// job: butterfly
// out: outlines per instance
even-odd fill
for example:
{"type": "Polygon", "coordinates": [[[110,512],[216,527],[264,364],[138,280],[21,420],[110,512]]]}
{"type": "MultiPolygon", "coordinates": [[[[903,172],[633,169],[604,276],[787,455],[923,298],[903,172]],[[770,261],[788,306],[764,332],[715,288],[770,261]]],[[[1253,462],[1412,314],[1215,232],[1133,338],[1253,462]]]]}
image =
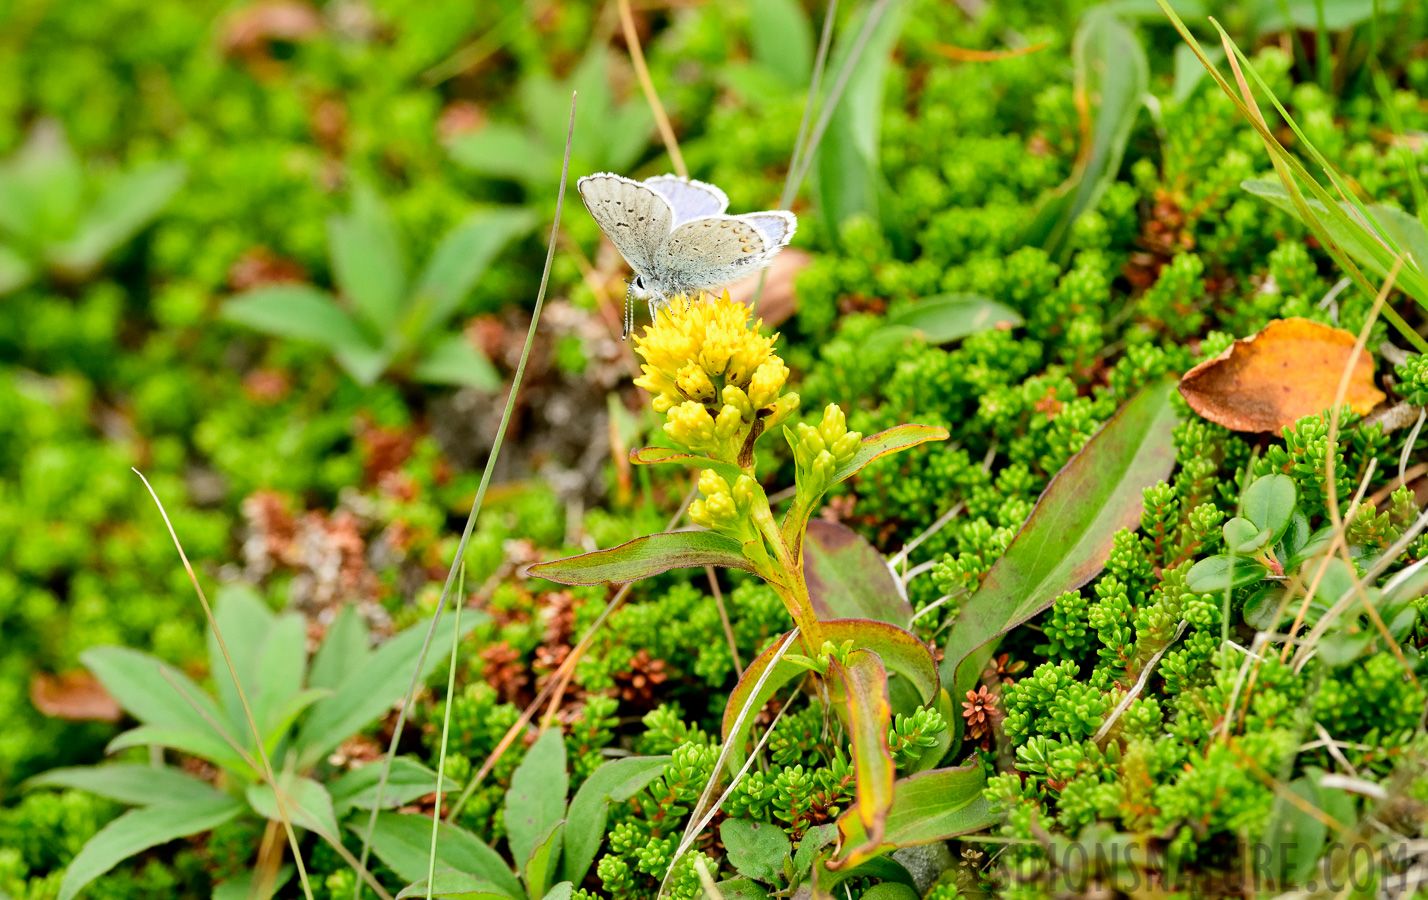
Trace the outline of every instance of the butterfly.
{"type": "Polygon", "coordinates": [[[633,303],[637,298],[648,302],[651,318],[674,297],[726,285],[764,268],[793,235],[798,221],[792,212],[773,210],[740,215],[727,215],[728,199],[722,190],[711,184],[670,175],[652,177],[642,182],[610,173],[598,173],[580,178],[576,185],[589,212],[635,272],[626,292],[625,336],[633,325],[633,303]]]}

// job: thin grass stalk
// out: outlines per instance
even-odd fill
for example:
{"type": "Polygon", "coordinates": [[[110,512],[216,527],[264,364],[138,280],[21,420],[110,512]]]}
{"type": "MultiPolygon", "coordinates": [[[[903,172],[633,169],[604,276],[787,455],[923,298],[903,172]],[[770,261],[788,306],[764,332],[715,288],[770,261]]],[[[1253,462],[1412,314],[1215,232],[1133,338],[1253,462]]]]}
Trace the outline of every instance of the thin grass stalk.
{"type": "MultiPolygon", "coordinates": [[[[828,0],[807,95],[779,202],[778,209],[789,209],[798,192],[792,177],[803,155],[817,95],[821,85],[827,57],[830,47],[838,0],[828,0]]],[[[752,315],[756,318],[760,300],[766,285],[768,269],[760,270],[759,280],[750,305],[752,315]]]]}
{"type": "MultiPolygon", "coordinates": [[[[1156,1],[1212,77],[1263,141],[1278,171],[1282,163],[1295,177],[1284,184],[1307,225],[1341,269],[1369,295],[1377,293],[1375,287],[1329,233],[1320,218],[1308,208],[1298,183],[1300,178],[1324,207],[1325,214],[1347,230],[1363,229],[1363,222],[1374,222],[1373,217],[1351,192],[1349,200],[1364,217],[1362,221],[1350,220],[1336,202],[1308,172],[1302,163],[1287,151],[1265,124],[1252,97],[1242,99],[1206,55],[1204,50],[1167,0],[1156,1]]],[[[1246,59],[1246,67],[1258,86],[1267,93],[1271,101],[1301,142],[1331,179],[1335,180],[1332,166],[1308,139],[1246,59]]],[[[1407,324],[1390,306],[1382,313],[1421,352],[1428,352],[1428,342],[1407,324]]],[[[1230,60],[1245,59],[1218,22],[1210,18],[1221,36],[1230,60]]],[[[1422,296],[1428,297],[1428,282],[1422,282],[1415,271],[1416,281],[1421,282],[1422,296]]],[[[1391,259],[1378,260],[1386,270],[1391,259]]],[[[1233,66],[1239,74],[1237,60],[1233,66]]]]}
{"type": "Polygon", "coordinates": [[[706,566],[705,571],[721,622],[722,627],[729,647],[736,677],[741,679],[744,671],[740,658],[732,626],[720,587],[713,566],[706,566]]]}
{"type": "MultiPolygon", "coordinates": [[[[561,177],[546,260],[532,315],[527,337],[512,383],[497,433],[460,540],[437,607],[414,669],[410,685],[403,701],[388,749],[384,756],[374,804],[363,834],[360,862],[364,869],[370,857],[371,839],[390,773],[391,766],[420,677],[420,673],[451,592],[484,500],[520,390],[542,310],[557,242],[569,168],[576,104],[576,92],[573,91],[561,177]]],[[[360,900],[360,884],[354,887],[353,900],[360,900]]]]}
{"type": "MultiPolygon", "coordinates": [[[[663,879],[657,896],[662,895],[675,866],[726,799],[729,793],[749,769],[774,730],[774,726],[787,708],[786,704],[750,754],[726,791],[711,808],[709,803],[732,748],[728,740],[724,741],[701,796],[690,814],[690,818],[663,879]]],[[[801,633],[796,625],[780,645],[764,671],[759,677],[735,720],[731,732],[738,733],[747,717],[757,711],[750,708],[778,664],[801,633]]]]}
{"type": "Polygon", "coordinates": [[[446,706],[444,710],[437,771],[435,797],[427,882],[427,900],[433,900],[434,877],[443,790],[444,771],[448,748],[451,714],[455,698],[455,685],[460,635],[460,622],[462,610],[465,604],[465,563],[462,561],[458,584],[458,601],[455,605],[454,614],[455,637],[453,642],[448,674],[446,706]]]}
{"type": "MultiPolygon", "coordinates": [[[[276,799],[280,793],[276,778],[264,745],[262,734],[252,713],[250,704],[209,603],[163,504],[147,478],[135,468],[131,468],[144,484],[158,508],[201,604],[234,683],[261,762],[259,770],[273,787],[276,799]]],[[[294,829],[283,799],[277,799],[277,808],[288,838],[306,900],[314,900],[294,829]]]]}
{"type": "Polygon", "coordinates": [[[654,87],[639,40],[630,5],[628,0],[617,0],[621,23],[630,57],[643,93],[654,117],[662,140],[677,174],[683,178],[689,178],[689,172],[681,153],[668,116],[654,87]]]}
{"type": "MultiPolygon", "coordinates": [[[[555,675],[526,708],[518,719],[509,729],[481,767],[468,783],[447,817],[448,822],[454,821],[476,789],[531,720],[541,705],[555,692],[563,694],[578,660],[592,642],[598,631],[623,602],[632,586],[625,583],[610,601],[576,646],[557,669],[555,675]]],[[[672,529],[682,517],[697,493],[697,484],[690,489],[666,530],[672,529]]],[[[549,714],[553,720],[554,711],[549,714]]]]}
{"type": "Polygon", "coordinates": [[[795,194],[806,178],[821,140],[835,113],[844,91],[872,35],[892,0],[877,0],[871,8],[850,52],[838,74],[827,100],[821,107],[818,120],[809,138],[809,146],[799,163],[797,174],[793,176],[792,183],[795,194]]]}

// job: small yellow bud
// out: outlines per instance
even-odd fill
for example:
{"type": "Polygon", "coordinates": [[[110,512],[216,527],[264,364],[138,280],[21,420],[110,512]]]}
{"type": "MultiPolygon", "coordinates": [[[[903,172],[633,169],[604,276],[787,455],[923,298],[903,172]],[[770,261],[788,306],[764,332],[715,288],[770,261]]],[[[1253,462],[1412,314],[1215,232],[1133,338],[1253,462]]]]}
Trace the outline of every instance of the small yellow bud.
{"type": "Polygon", "coordinates": [[[769,405],[775,401],[788,376],[789,370],[776,355],[760,365],[753,375],[747,392],[750,404],[756,408],[762,408],[769,405]]]}
{"type": "Polygon", "coordinates": [[[661,394],[654,397],[651,402],[652,408],[658,413],[665,413],[675,405],[675,399],[669,396],[661,394]]]}
{"type": "Polygon", "coordinates": [[[744,420],[738,409],[733,406],[726,405],[720,411],[715,421],[715,433],[720,440],[726,440],[738,433],[744,424],[744,420]]]}
{"type": "Polygon", "coordinates": [[[846,420],[844,414],[837,404],[831,402],[825,409],[824,414],[819,426],[819,430],[826,443],[831,445],[846,434],[846,420]]]}
{"type": "Polygon", "coordinates": [[[676,442],[692,449],[698,449],[712,444],[715,439],[715,423],[703,405],[692,401],[687,401],[669,409],[668,419],[664,427],[665,432],[676,442]]]}
{"type": "Polygon", "coordinates": [[[689,517],[691,521],[700,526],[709,529],[715,528],[715,522],[709,515],[705,501],[701,500],[696,500],[690,504],[688,511],[689,517]]]}
{"type": "Polygon", "coordinates": [[[719,493],[708,498],[705,505],[709,518],[719,526],[726,527],[736,523],[739,517],[733,498],[727,493],[719,493]]]}
{"type": "Polygon", "coordinates": [[[695,363],[690,363],[679,370],[676,380],[679,392],[686,398],[703,403],[711,402],[715,398],[716,392],[713,384],[708,374],[695,363]]]}
{"type": "Polygon", "coordinates": [[[699,491],[706,497],[712,497],[717,494],[730,494],[730,486],[724,478],[712,469],[703,469],[700,474],[698,483],[699,491]]]}
{"type": "Polygon", "coordinates": [[[815,479],[820,486],[825,486],[830,482],[837,467],[833,455],[826,450],[822,450],[816,457],[811,468],[815,479]]]}
{"type": "Polygon", "coordinates": [[[848,432],[833,443],[829,449],[839,466],[845,464],[855,456],[862,442],[862,436],[860,432],[848,432]]]}
{"type": "Polygon", "coordinates": [[[744,420],[752,423],[754,415],[754,410],[757,404],[752,403],[748,395],[739,387],[731,384],[725,386],[721,394],[721,399],[726,406],[735,408],[744,420]]]}
{"type": "Polygon", "coordinates": [[[826,444],[818,430],[804,423],[798,423],[797,429],[801,444],[811,460],[826,449],[826,444]]]}
{"type": "Polygon", "coordinates": [[[798,394],[790,392],[779,398],[772,406],[772,412],[765,420],[765,431],[770,430],[786,421],[799,407],[800,399],[798,394]]]}
{"type": "Polygon", "coordinates": [[[746,474],[741,474],[733,486],[732,496],[741,513],[746,513],[752,505],[760,489],[756,480],[746,474]]]}

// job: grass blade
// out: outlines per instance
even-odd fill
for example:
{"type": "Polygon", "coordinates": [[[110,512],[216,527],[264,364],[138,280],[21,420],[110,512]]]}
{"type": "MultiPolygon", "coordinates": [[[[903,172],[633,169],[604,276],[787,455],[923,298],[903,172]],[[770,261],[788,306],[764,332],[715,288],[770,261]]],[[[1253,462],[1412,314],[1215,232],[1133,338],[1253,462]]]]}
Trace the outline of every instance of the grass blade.
{"type": "MultiPolygon", "coordinates": [[[[540,319],[557,242],[569,168],[577,96],[572,92],[571,105],[562,172],[546,260],[525,344],[516,370],[491,453],[485,467],[449,573],[400,711],[387,752],[384,757],[376,798],[363,836],[360,863],[364,870],[370,857],[372,835],[390,771],[420,676],[421,669],[437,629],[438,623],[448,601],[483,503],[517,399],[540,319]]],[[[360,884],[354,885],[353,900],[360,899],[360,884]]]]}

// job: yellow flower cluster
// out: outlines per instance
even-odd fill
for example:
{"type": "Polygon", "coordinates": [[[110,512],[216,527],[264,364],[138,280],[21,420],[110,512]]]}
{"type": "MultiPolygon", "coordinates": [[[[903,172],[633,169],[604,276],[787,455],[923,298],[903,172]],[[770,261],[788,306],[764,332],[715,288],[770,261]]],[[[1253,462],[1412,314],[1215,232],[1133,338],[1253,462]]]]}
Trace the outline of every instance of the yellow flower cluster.
{"type": "Polygon", "coordinates": [[[775,337],[759,335],[760,320],[750,324],[748,308],[730,299],[727,292],[718,298],[676,299],[661,310],[654,324],[635,340],[635,350],[644,358],[643,375],[635,383],[653,393],[653,409],[666,415],[665,431],[674,442],[713,458],[747,467],[750,463],[753,438],[785,420],[798,406],[798,395],[781,393],[790,372],[773,350],[775,337]]]}

